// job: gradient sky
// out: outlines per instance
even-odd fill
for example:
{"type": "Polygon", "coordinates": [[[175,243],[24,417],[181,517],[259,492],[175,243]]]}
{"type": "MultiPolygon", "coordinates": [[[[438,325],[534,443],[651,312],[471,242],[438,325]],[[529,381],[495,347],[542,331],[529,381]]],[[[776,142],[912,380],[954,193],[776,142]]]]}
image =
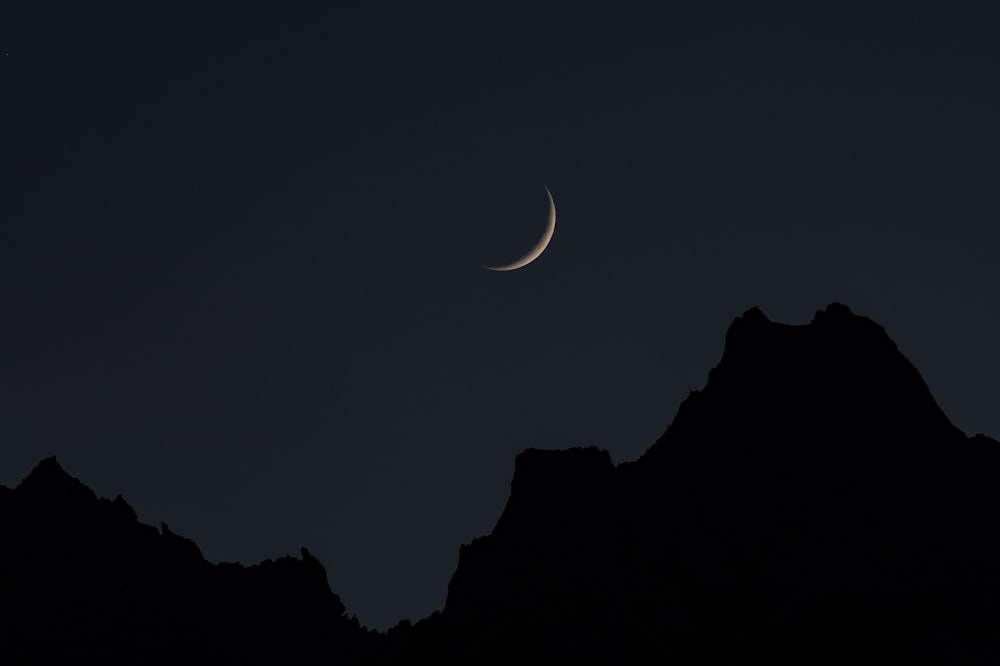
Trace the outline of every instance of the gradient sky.
{"type": "Polygon", "coordinates": [[[141,519],[195,539],[208,559],[249,563],[309,549],[326,565],[330,585],[362,623],[379,628],[441,608],[461,544],[490,531],[506,502],[515,454],[528,447],[602,446],[618,461],[635,459],[660,435],[689,391],[703,387],[732,319],[756,304],[773,320],[802,324],[833,300],[878,321],[920,371],[943,409],[965,432],[1000,435],[1000,230],[1000,3],[617,2],[375,3],[44,3],[15,1],[0,8],[0,97],[2,188],[0,199],[0,484],[14,485],[49,454],[103,497],[124,494],[141,519]],[[555,238],[539,260],[520,270],[501,274],[479,268],[513,261],[539,238],[547,216],[546,184],[559,210],[555,238]]]}

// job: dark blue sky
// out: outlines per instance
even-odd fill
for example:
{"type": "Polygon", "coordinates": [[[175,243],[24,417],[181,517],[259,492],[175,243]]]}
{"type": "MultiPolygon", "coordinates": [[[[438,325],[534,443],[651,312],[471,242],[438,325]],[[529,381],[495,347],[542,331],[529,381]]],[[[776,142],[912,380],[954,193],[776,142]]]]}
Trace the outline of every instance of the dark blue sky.
{"type": "Polygon", "coordinates": [[[774,320],[803,324],[832,300],[880,322],[924,377],[945,412],[966,432],[1000,435],[1000,313],[997,303],[1000,196],[1000,4],[978,3],[631,2],[581,3],[237,3],[14,3],[0,8],[0,95],[2,191],[0,198],[0,484],[14,485],[43,457],[52,455],[103,496],[125,495],[143,520],[194,538],[210,560],[253,562],[309,548],[326,565],[331,586],[363,623],[379,628],[441,608],[461,544],[490,531],[506,500],[515,454],[527,447],[602,446],[618,461],[635,459],[660,435],[689,391],[703,386],[731,320],[755,304],[774,320]],[[555,237],[538,262],[508,274],[479,268],[515,259],[540,236],[547,215],[546,184],[559,210],[555,237]]]}

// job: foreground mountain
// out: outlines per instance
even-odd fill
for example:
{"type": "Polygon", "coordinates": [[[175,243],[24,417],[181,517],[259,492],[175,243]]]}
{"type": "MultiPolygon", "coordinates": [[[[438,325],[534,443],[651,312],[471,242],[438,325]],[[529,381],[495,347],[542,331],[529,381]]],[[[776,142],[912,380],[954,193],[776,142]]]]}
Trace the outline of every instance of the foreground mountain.
{"type": "Polygon", "coordinates": [[[941,412],[918,373],[877,324],[834,303],[804,326],[778,325],[753,308],[730,326],[723,356],[704,389],[688,396],[665,434],[637,461],[614,466],[607,452],[592,448],[561,451],[528,450],[517,457],[509,502],[491,534],[463,547],[444,610],[412,626],[405,622],[383,635],[361,630],[327,586],[322,566],[307,553],[251,567],[207,564],[192,541],[139,523],[124,500],[100,500],[48,458],[15,490],[0,488],[0,657],[7,663],[450,663],[454,664],[645,663],[709,664],[778,663],[1000,663],[1000,542],[995,521],[1000,505],[1000,444],[984,436],[966,437],[941,412]]]}

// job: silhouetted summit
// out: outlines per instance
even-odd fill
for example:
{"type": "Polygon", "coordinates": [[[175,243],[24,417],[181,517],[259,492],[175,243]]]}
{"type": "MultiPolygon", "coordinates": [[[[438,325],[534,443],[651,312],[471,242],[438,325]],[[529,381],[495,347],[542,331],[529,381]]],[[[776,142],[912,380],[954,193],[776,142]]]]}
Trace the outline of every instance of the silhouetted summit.
{"type": "Polygon", "coordinates": [[[755,307],[733,322],[726,336],[725,350],[719,364],[710,373],[706,389],[694,392],[682,406],[665,436],[645,456],[674,455],[666,441],[689,431],[701,440],[733,425],[743,426],[766,420],[771,428],[782,430],[801,428],[800,447],[808,447],[815,437],[846,436],[839,444],[842,450],[851,444],[850,428],[860,429],[870,436],[875,428],[883,428],[900,445],[907,440],[902,435],[924,433],[926,429],[950,438],[959,434],[937,406],[918,372],[900,353],[883,328],[866,318],[853,315],[844,305],[832,304],[805,326],[793,326],[771,322],[755,307]]]}
{"type": "Polygon", "coordinates": [[[344,608],[327,587],[322,566],[307,553],[251,567],[206,563],[196,545],[168,530],[141,525],[125,501],[100,499],[47,458],[14,490],[0,488],[4,607],[0,640],[21,662],[98,656],[108,663],[220,661],[299,662],[314,654],[332,663],[587,664],[913,663],[1000,663],[1000,545],[995,524],[1000,504],[1000,444],[986,436],[967,437],[946,419],[920,376],[878,324],[834,303],[804,326],[772,323],[755,307],[735,320],[726,334],[724,352],[703,389],[690,394],[661,438],[639,460],[614,466],[607,452],[594,448],[526,451],[517,456],[509,500],[492,533],[463,546],[443,610],[413,625],[406,621],[384,635],[369,634],[345,617],[344,608]]]}

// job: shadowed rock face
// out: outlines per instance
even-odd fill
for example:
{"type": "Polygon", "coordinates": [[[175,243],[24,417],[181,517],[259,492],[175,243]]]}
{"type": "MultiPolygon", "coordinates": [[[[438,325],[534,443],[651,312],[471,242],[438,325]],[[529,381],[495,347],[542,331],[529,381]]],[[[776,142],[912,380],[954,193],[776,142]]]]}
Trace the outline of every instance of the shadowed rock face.
{"type": "Polygon", "coordinates": [[[11,663],[419,663],[491,664],[558,663],[999,663],[1000,650],[1000,542],[995,525],[1000,503],[1000,445],[986,436],[967,437],[948,422],[917,372],[876,323],[834,303],[803,327],[773,323],[755,308],[734,321],[727,334],[725,350],[704,388],[685,399],[667,431],[639,460],[614,466],[607,452],[593,448],[558,451],[528,450],[517,456],[509,501],[491,534],[462,547],[444,610],[414,625],[404,622],[383,636],[365,631],[346,618],[340,600],[328,589],[322,567],[308,552],[251,567],[207,563],[194,543],[169,531],[142,525],[125,501],[99,499],[49,458],[13,490],[0,487],[0,657],[12,654],[11,663]]]}

